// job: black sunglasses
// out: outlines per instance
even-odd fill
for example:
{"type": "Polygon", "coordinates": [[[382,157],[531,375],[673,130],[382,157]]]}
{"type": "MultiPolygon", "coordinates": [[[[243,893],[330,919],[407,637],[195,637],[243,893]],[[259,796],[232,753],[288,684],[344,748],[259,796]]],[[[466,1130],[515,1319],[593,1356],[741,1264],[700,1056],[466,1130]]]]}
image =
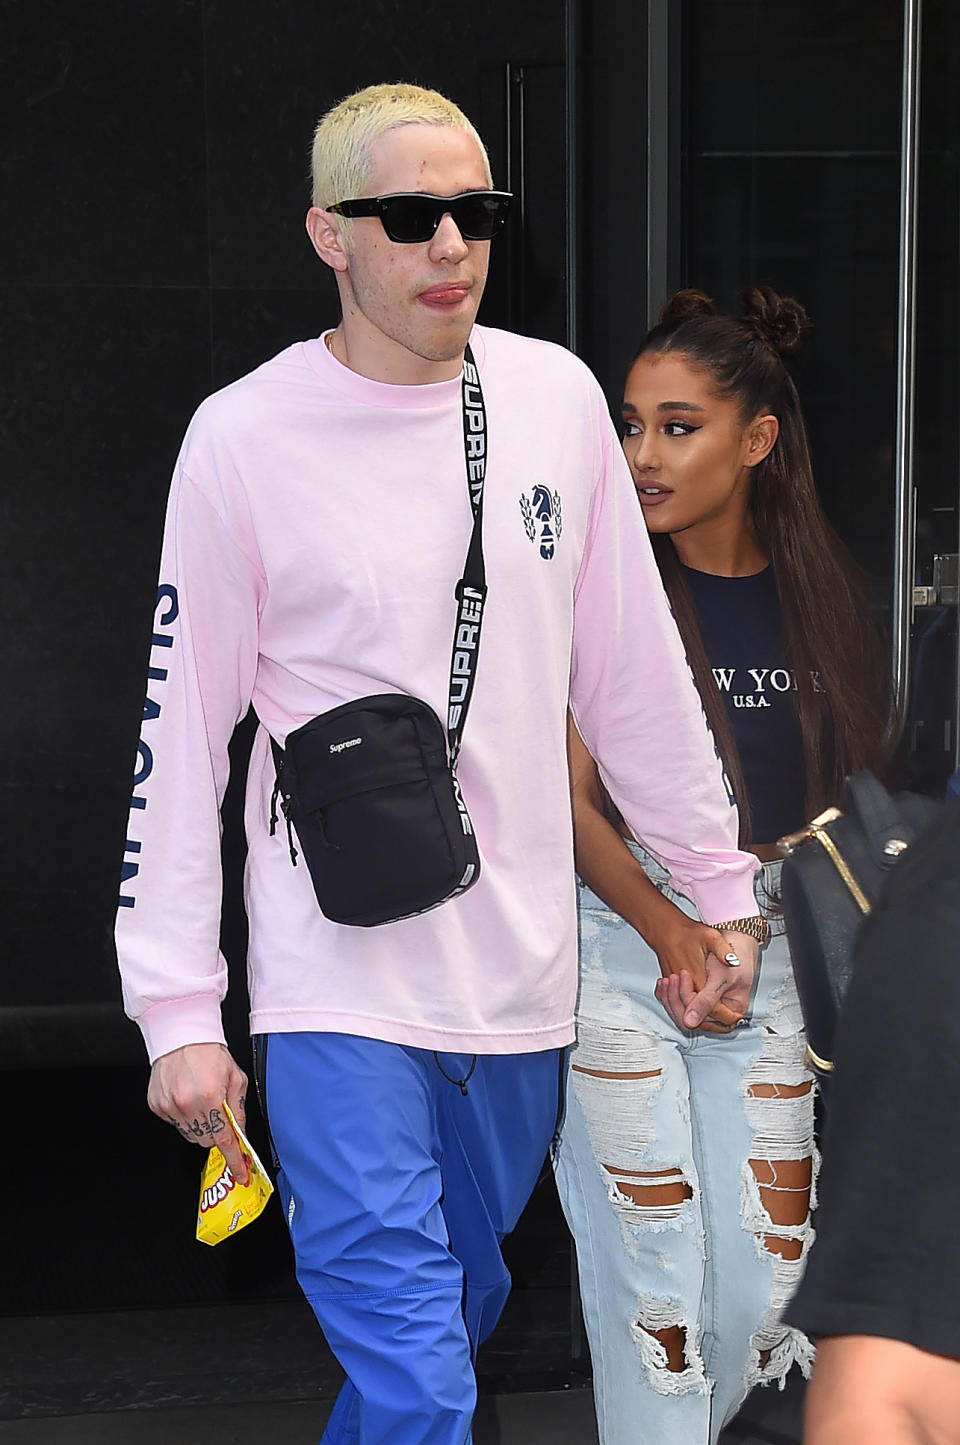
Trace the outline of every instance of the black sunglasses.
{"type": "Polygon", "coordinates": [[[492,190],[476,190],[449,196],[440,196],[422,192],[396,193],[376,197],[347,200],[333,204],[327,209],[348,218],[378,216],[389,239],[397,243],[420,243],[432,240],[444,215],[450,214],[464,240],[489,240],[500,230],[507,217],[513,197],[511,193],[492,190]]]}

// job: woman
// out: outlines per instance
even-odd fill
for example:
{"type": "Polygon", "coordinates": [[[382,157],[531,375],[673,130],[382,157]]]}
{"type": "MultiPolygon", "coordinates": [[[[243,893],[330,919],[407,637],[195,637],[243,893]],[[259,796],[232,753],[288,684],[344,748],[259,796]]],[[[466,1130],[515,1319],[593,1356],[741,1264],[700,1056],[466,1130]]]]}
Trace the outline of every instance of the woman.
{"type": "MultiPolygon", "coordinates": [[[[564,1210],[576,1238],[602,1445],[711,1445],[755,1383],[782,1382],[794,1361],[808,1372],[813,1349],[803,1335],[780,1322],[811,1239],[810,1215],[817,1162],[812,1079],[805,1066],[801,1019],[779,909],[776,839],[840,798],[844,776],[858,767],[884,770],[889,702],[883,659],[856,567],[827,522],[816,497],[803,418],[783,357],[795,352],[809,323],[800,304],[759,286],[745,293],[743,318],[719,316],[706,295],[686,290],[668,302],[628,373],[624,396],[624,445],[665,585],[740,816],[741,844],[760,858],[755,897],[770,930],[746,1017],[720,1002],[698,1031],[683,1028],[684,1010],[704,980],[707,956],[731,945],[679,894],[658,862],[625,831],[571,722],[570,756],[581,917],[581,977],[577,1044],[571,1052],[565,1120],[555,1162],[564,1210]]],[[[763,921],[736,920],[741,932],[766,933],[763,921]]]]}

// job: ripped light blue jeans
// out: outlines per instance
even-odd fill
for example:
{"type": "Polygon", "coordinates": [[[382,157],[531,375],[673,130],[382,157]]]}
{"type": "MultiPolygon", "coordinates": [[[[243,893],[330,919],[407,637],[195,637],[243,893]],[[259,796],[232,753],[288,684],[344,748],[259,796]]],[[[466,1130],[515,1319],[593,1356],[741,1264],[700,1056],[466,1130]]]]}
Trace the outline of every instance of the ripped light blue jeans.
{"type": "MultiPolygon", "coordinates": [[[[781,1322],[782,1311],[797,1286],[812,1236],[810,1213],[817,1166],[812,1078],[805,1065],[802,1023],[781,916],[776,906],[780,864],[772,862],[757,873],[756,899],[770,926],[746,1025],[726,1035],[677,1029],[653,995],[660,972],[656,956],[634,929],[582,884],[580,890],[581,973],[576,1044],[569,1054],[566,1112],[554,1163],[561,1200],[576,1243],[601,1445],[712,1445],[755,1383],[782,1382],[794,1361],[808,1374],[814,1349],[803,1335],[781,1322]]],[[[698,916],[689,900],[670,889],[665,870],[635,844],[633,850],[657,888],[691,916],[698,916]]]]}

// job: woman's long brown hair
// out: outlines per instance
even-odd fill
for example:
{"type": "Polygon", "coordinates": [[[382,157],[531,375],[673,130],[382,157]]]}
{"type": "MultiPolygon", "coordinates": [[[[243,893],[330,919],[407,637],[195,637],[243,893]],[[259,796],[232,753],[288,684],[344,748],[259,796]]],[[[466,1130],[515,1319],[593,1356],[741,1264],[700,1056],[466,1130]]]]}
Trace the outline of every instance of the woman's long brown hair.
{"type": "MultiPolygon", "coordinates": [[[[800,721],[805,771],[805,803],[808,818],[842,801],[844,778],[853,771],[868,767],[883,778],[890,763],[895,726],[890,672],[864,575],[827,520],[816,493],[806,429],[795,386],[782,358],[796,352],[810,324],[800,303],[759,285],[743,292],[744,317],[718,316],[711,300],[699,291],[681,291],[668,302],[637,354],[673,352],[710,375],[718,395],[736,400],[744,423],[765,412],[779,418],[779,436],[769,455],[754,469],[749,506],[759,543],[769,553],[780,600],[786,656],[796,682],[794,696],[800,721]]],[[[652,535],[654,552],[711,729],[736,798],[741,820],[741,843],[776,841],[750,838],[750,811],[733,730],[702,641],[695,606],[670,535],[652,535]]]]}

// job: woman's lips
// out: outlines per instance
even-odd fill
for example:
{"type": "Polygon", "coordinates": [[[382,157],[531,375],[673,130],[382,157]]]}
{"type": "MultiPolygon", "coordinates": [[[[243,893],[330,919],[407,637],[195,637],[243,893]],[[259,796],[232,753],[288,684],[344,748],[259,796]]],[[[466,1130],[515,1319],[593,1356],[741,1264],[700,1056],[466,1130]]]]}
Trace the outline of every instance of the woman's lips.
{"type": "Polygon", "coordinates": [[[427,289],[419,295],[419,300],[424,304],[435,309],[453,309],[464,301],[470,293],[470,287],[468,283],[461,284],[448,284],[427,289]]]}
{"type": "Polygon", "coordinates": [[[655,506],[665,501],[673,494],[672,489],[665,488],[654,485],[645,486],[639,483],[636,488],[641,505],[645,507],[655,506]]]}

